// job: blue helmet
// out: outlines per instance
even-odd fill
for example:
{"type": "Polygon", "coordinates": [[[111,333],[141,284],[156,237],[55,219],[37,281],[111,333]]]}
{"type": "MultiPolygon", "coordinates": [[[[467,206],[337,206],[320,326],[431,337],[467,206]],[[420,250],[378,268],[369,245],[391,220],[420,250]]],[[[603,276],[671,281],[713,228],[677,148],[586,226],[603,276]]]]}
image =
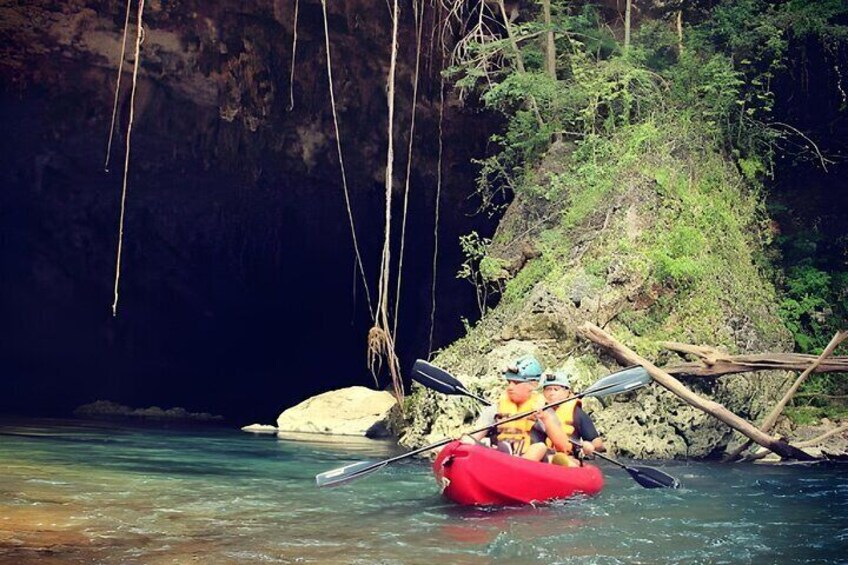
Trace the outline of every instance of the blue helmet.
{"type": "Polygon", "coordinates": [[[543,378],[541,384],[542,388],[555,385],[570,389],[571,385],[568,372],[561,370],[550,373],[546,373],[543,378]]]}
{"type": "Polygon", "coordinates": [[[504,378],[508,380],[523,381],[536,381],[540,379],[542,372],[542,367],[538,360],[533,355],[525,355],[516,360],[513,366],[508,367],[504,373],[504,378]]]}

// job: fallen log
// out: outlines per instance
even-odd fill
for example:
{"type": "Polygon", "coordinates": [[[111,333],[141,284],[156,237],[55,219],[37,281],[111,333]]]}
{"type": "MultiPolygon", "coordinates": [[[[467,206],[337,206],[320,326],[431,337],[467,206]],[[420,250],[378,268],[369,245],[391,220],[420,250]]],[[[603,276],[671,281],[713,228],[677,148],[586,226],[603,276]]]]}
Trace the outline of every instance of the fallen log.
{"type": "Polygon", "coordinates": [[[707,346],[700,346],[676,342],[662,341],[658,343],[667,349],[681,353],[693,354],[701,358],[702,362],[708,366],[712,366],[720,359],[724,360],[728,359],[729,354],[725,351],[719,350],[715,348],[707,346]]]}
{"type": "MultiPolygon", "coordinates": [[[[834,350],[848,337],[848,331],[837,331],[836,333],[820,355],[813,361],[795,381],[765,419],[759,429],[765,433],[769,433],[788,403],[808,376],[825,360],[829,357],[834,350]]],[[[751,441],[749,440],[738,447],[730,453],[725,456],[724,461],[730,461],[735,460],[740,454],[750,447],[751,441]]]]}
{"type": "MultiPolygon", "coordinates": [[[[677,377],[716,377],[729,374],[771,370],[794,371],[803,371],[816,361],[817,355],[782,353],[765,353],[754,355],[739,355],[720,357],[705,357],[703,361],[684,363],[663,367],[664,372],[677,377]]],[[[829,358],[821,363],[814,369],[813,373],[842,372],[848,372],[848,357],[842,356],[829,358]]]]}
{"type": "Polygon", "coordinates": [[[643,366],[655,381],[691,405],[713,416],[757,443],[785,458],[807,461],[816,459],[812,456],[781,440],[764,433],[750,423],[733,413],[717,402],[701,397],[688,389],[679,381],[666,372],[641,357],[599,327],[589,322],[586,322],[576,330],[578,334],[606,349],[617,359],[628,365],[635,364],[643,366]]]}
{"type": "MultiPolygon", "coordinates": [[[[846,424],[828,431],[811,439],[794,443],[793,445],[798,448],[803,448],[814,447],[820,444],[825,440],[835,435],[845,433],[848,429],[848,424],[846,424]]],[[[745,462],[753,462],[764,458],[770,454],[771,452],[765,449],[761,449],[754,453],[750,453],[745,455],[742,460],[745,462]]]]}
{"type": "Polygon", "coordinates": [[[825,440],[835,435],[841,434],[848,431],[848,423],[839,427],[830,430],[822,434],[811,439],[795,443],[795,446],[800,448],[816,446],[825,440]]]}

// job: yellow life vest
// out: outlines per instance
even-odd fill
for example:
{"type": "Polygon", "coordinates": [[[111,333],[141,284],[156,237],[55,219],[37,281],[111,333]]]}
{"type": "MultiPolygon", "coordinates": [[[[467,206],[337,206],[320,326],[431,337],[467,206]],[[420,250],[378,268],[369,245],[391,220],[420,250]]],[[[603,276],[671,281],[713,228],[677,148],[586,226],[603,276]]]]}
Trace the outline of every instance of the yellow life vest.
{"type": "MultiPolygon", "coordinates": [[[[497,441],[511,443],[514,447],[514,453],[521,454],[531,443],[530,432],[536,422],[528,418],[524,418],[519,420],[508,422],[497,427],[497,441]]],[[[504,392],[499,401],[497,419],[509,418],[523,412],[534,411],[544,406],[544,399],[542,395],[534,391],[528,400],[517,406],[504,392]]]]}
{"type": "MultiPolygon", "coordinates": [[[[570,438],[576,435],[577,429],[575,423],[575,416],[576,408],[582,406],[580,399],[576,398],[563,403],[563,404],[556,408],[556,414],[560,422],[561,427],[565,434],[570,438]]],[[[546,443],[549,448],[553,448],[553,444],[550,439],[546,439],[546,443]]],[[[568,450],[569,454],[572,450],[568,450]]]]}

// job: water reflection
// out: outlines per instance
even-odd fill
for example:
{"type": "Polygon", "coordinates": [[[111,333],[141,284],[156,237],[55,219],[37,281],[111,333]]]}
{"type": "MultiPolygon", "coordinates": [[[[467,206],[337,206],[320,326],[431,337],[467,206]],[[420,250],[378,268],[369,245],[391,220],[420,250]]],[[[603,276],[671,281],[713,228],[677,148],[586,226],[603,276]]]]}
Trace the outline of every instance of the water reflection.
{"type": "Polygon", "coordinates": [[[567,500],[544,506],[491,509],[460,508],[441,498],[426,461],[406,458],[363,479],[338,488],[316,489],[314,475],[354,461],[383,459],[403,452],[390,442],[348,438],[255,436],[232,430],[119,428],[73,422],[0,424],[0,563],[96,562],[101,563],[267,562],[286,563],[568,563],[843,562],[848,554],[848,479],[841,469],[768,468],[697,463],[655,464],[684,481],[683,490],[643,489],[619,468],[604,467],[607,487],[597,498],[567,500]]]}

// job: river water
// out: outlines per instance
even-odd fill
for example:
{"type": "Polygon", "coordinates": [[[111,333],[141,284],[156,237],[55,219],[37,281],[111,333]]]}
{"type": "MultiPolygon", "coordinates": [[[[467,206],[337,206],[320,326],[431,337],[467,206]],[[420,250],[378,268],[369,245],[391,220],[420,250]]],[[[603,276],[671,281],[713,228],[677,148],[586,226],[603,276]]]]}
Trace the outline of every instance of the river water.
{"type": "Polygon", "coordinates": [[[384,458],[399,452],[392,444],[365,440],[324,442],[255,435],[227,429],[155,428],[60,420],[0,420],[0,563],[194,563],[447,564],[524,563],[848,563],[848,474],[845,467],[748,466],[701,463],[653,463],[684,483],[680,490],[643,489],[621,469],[602,463],[607,484],[600,496],[534,507],[487,510],[460,508],[441,498],[426,462],[404,460],[340,488],[317,489],[314,475],[355,461],[384,458]]]}

